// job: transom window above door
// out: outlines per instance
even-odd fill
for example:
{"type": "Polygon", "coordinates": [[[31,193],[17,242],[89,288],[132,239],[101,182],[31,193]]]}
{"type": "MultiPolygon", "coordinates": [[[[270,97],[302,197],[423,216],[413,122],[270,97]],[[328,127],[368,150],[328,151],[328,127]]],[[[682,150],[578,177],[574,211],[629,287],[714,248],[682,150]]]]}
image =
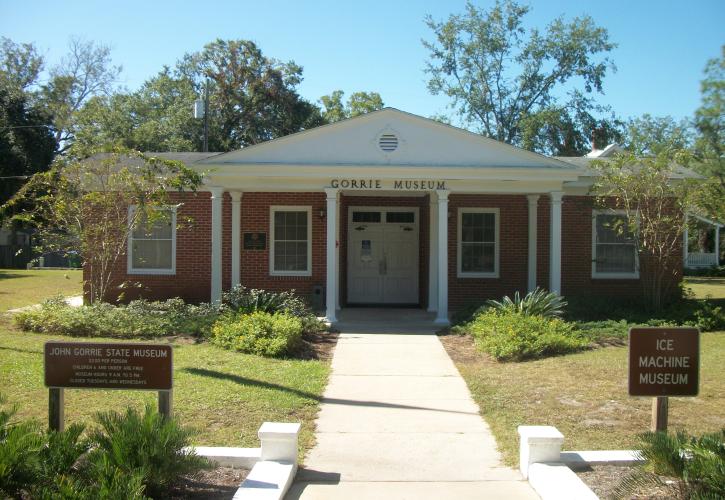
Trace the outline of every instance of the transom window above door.
{"type": "Polygon", "coordinates": [[[385,210],[381,211],[377,210],[361,210],[357,209],[352,211],[352,222],[359,223],[387,223],[414,224],[416,221],[416,211],[403,209],[395,210],[385,210]]]}

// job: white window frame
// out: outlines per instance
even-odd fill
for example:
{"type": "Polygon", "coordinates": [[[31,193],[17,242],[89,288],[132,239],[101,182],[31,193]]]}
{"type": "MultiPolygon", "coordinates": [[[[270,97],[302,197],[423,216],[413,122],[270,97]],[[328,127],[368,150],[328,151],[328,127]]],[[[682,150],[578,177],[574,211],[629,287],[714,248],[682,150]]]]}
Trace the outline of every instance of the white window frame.
{"type": "MultiPolygon", "coordinates": [[[[627,217],[627,210],[615,209],[605,209],[601,210],[592,210],[592,248],[591,277],[594,279],[639,279],[639,253],[635,242],[634,249],[635,256],[634,265],[635,267],[634,272],[598,272],[596,269],[597,257],[596,253],[597,239],[597,225],[596,223],[598,215],[618,215],[627,217]]],[[[637,215],[636,226],[639,227],[639,220],[637,215]]]]}
{"type": "MultiPolygon", "coordinates": [[[[459,207],[457,215],[457,278],[499,278],[500,272],[500,208],[463,207],[459,207]],[[463,272],[462,267],[462,217],[464,213],[493,213],[495,218],[494,272],[463,272]]],[[[445,217],[445,214],[440,215],[445,217]]]]}
{"type": "MultiPolygon", "coordinates": [[[[163,268],[159,269],[155,269],[145,268],[137,269],[133,267],[133,230],[129,232],[127,240],[127,274],[132,275],[176,275],[176,236],[177,206],[164,206],[160,210],[171,210],[171,244],[171,268],[167,269],[163,268]]],[[[130,205],[128,211],[128,216],[129,224],[138,205],[130,205]]]]}
{"type": "Polygon", "coordinates": [[[312,206],[270,206],[270,223],[269,232],[270,236],[269,255],[269,272],[271,276],[312,276],[312,206]],[[277,271],[274,266],[275,244],[275,230],[274,217],[276,212],[306,212],[307,216],[307,269],[303,271],[277,271]]]}

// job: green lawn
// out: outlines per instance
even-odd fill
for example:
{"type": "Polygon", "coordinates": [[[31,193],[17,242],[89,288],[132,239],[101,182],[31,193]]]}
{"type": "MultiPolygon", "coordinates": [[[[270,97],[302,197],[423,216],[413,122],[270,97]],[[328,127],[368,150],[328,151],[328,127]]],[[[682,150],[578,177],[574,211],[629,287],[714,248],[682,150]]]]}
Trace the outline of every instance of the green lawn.
{"type": "Polygon", "coordinates": [[[725,278],[717,277],[687,277],[685,280],[685,284],[690,288],[691,288],[697,298],[705,298],[710,295],[713,299],[725,299],[725,278]]]}
{"type": "Polygon", "coordinates": [[[38,303],[47,298],[59,294],[66,296],[80,295],[82,291],[82,271],[78,270],[26,270],[0,269],[0,314],[10,309],[21,307],[38,303]]]}
{"type": "MultiPolygon", "coordinates": [[[[329,374],[329,362],[268,359],[227,351],[208,344],[174,343],[174,385],[173,406],[175,414],[182,423],[198,429],[199,433],[193,441],[198,445],[255,447],[259,445],[257,431],[263,421],[303,422],[300,440],[302,453],[313,445],[313,430],[319,402],[329,374]]],[[[19,417],[31,417],[47,421],[48,392],[43,383],[43,343],[49,340],[63,340],[62,337],[20,332],[11,326],[9,318],[0,318],[0,392],[4,393],[10,403],[17,404],[19,417]]],[[[89,422],[93,413],[102,410],[122,410],[128,406],[142,407],[146,403],[156,404],[156,392],[85,390],[68,389],[65,398],[66,422],[89,422]]],[[[112,339],[94,338],[89,340],[101,342],[118,342],[112,339]]]]}
{"type": "MultiPolygon", "coordinates": [[[[634,398],[627,395],[627,347],[609,347],[576,354],[520,363],[498,363],[474,350],[470,337],[449,337],[442,338],[468,385],[486,420],[490,425],[507,463],[512,466],[518,462],[517,425],[554,425],[565,435],[564,448],[568,450],[609,449],[630,449],[636,446],[636,434],[649,430],[651,411],[651,398],[634,398]]],[[[670,398],[670,429],[684,429],[691,433],[719,430],[725,426],[725,332],[702,333],[700,395],[694,398],[670,398]]]]}

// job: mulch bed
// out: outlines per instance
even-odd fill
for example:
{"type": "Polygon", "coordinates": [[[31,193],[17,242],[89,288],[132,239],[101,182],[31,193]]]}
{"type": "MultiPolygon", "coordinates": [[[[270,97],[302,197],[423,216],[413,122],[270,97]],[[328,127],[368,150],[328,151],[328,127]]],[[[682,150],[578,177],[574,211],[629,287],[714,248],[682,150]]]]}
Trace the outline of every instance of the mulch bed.
{"type": "Polygon", "coordinates": [[[437,333],[441,342],[444,346],[448,354],[454,362],[468,365],[485,364],[497,364],[497,362],[488,355],[477,350],[472,336],[468,335],[460,335],[451,333],[447,330],[443,330],[437,333]]]}
{"type": "Polygon", "coordinates": [[[302,341],[294,353],[294,357],[298,359],[309,360],[331,360],[339,335],[338,331],[332,330],[323,332],[307,333],[303,334],[302,341]]]}
{"type": "MultiPolygon", "coordinates": [[[[596,494],[603,500],[607,499],[630,500],[680,500],[682,497],[674,484],[670,487],[656,487],[652,486],[642,487],[633,491],[626,496],[615,495],[614,491],[618,486],[622,480],[634,470],[633,467],[608,465],[595,465],[582,470],[574,470],[579,478],[596,494]]],[[[668,478],[662,478],[664,481],[668,478]]]]}
{"type": "Polygon", "coordinates": [[[184,476],[172,489],[170,493],[170,498],[174,500],[191,499],[229,500],[233,497],[236,491],[244,480],[249,472],[249,470],[243,469],[237,469],[226,467],[219,467],[215,469],[207,470],[193,476],[184,476]]]}

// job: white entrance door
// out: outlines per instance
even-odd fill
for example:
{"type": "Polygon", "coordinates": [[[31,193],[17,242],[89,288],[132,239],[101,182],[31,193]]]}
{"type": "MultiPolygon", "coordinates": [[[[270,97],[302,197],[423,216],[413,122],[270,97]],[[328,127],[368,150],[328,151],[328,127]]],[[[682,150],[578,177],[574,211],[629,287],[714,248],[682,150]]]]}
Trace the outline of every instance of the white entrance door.
{"type": "Polygon", "coordinates": [[[354,304],[415,304],[419,303],[418,277],[419,235],[418,212],[417,208],[351,208],[349,210],[348,267],[348,302],[354,304]]]}

